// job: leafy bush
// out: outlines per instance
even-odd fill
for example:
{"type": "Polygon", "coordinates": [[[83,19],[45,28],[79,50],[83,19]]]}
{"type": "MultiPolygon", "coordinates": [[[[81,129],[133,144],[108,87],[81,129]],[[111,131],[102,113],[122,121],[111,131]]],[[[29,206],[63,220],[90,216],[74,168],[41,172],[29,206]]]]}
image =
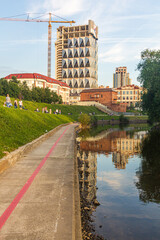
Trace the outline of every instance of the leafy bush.
{"type": "Polygon", "coordinates": [[[129,121],[122,113],[119,118],[121,124],[122,123],[129,123],[129,121]]]}
{"type": "Polygon", "coordinates": [[[84,113],[82,113],[79,117],[79,119],[78,119],[81,124],[82,127],[85,128],[89,127],[91,122],[91,120],[90,116],[84,113]]]}

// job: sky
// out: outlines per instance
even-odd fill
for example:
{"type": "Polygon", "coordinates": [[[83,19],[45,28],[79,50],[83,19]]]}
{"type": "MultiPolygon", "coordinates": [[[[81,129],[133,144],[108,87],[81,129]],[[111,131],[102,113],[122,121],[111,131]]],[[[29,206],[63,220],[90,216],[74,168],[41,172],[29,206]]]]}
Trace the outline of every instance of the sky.
{"type": "MultiPolygon", "coordinates": [[[[139,85],[137,78],[139,73],[136,69],[137,65],[140,61],[141,52],[147,48],[156,50],[160,48],[160,0],[101,0],[50,0],[0,0],[0,17],[9,17],[16,16],[20,18],[26,18],[26,16],[21,14],[29,14],[29,18],[35,18],[41,16],[45,20],[44,14],[51,12],[56,15],[69,20],[74,20],[77,22],[73,25],[79,25],[88,24],[88,20],[92,19],[99,28],[98,45],[98,84],[101,85],[113,87],[113,74],[116,67],[126,66],[133,84],[139,85]]],[[[12,73],[31,73],[35,72],[47,75],[47,52],[48,48],[47,44],[48,24],[44,23],[6,21],[0,21],[0,78],[12,73]]],[[[55,50],[54,43],[56,39],[56,28],[63,24],[52,24],[52,77],[55,78],[55,50]]],[[[53,20],[61,20],[55,17],[53,20]]]]}

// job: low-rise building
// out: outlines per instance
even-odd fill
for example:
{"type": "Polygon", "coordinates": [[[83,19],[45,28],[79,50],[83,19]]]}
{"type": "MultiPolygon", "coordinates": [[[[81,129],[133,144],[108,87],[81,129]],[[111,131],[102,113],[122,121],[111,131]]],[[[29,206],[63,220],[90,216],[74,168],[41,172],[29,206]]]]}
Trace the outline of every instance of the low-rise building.
{"type": "Polygon", "coordinates": [[[126,103],[128,105],[126,106],[131,106],[131,105],[135,106],[137,102],[140,102],[142,97],[143,89],[144,88],[134,85],[126,85],[128,86],[118,87],[120,88],[116,88],[113,90],[117,91],[118,102],[122,103],[126,103]]]}
{"type": "Polygon", "coordinates": [[[79,102],[80,100],[80,94],[78,93],[70,93],[70,104],[74,104],[79,102]]]}
{"type": "Polygon", "coordinates": [[[47,87],[52,91],[57,93],[57,94],[62,96],[62,99],[63,103],[69,104],[70,102],[70,95],[69,97],[70,91],[70,87],[65,83],[46,76],[41,74],[35,73],[20,73],[18,74],[11,74],[5,77],[4,79],[11,80],[14,75],[17,79],[17,80],[21,82],[21,83],[26,82],[26,83],[30,90],[31,89],[34,87],[47,88],[47,87]]]}
{"type": "Polygon", "coordinates": [[[80,100],[83,101],[95,101],[107,106],[109,108],[114,111],[119,112],[126,112],[126,104],[120,103],[117,102],[117,91],[116,91],[113,89],[106,87],[108,88],[105,88],[89,89],[83,90],[80,94],[80,100]]]}

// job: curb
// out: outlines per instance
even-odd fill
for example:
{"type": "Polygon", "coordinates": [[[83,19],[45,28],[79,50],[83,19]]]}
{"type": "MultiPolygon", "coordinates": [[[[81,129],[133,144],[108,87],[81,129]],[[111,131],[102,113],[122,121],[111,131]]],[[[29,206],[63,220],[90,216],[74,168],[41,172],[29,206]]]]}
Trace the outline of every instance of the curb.
{"type": "Polygon", "coordinates": [[[62,127],[73,123],[65,123],[67,124],[62,124],[53,129],[47,133],[46,133],[42,135],[38,138],[29,143],[26,144],[22,146],[10,153],[6,156],[1,159],[0,160],[0,174],[2,173],[10,167],[14,165],[22,156],[30,151],[37,146],[37,145],[45,140],[57,131],[62,127]]]}
{"type": "Polygon", "coordinates": [[[74,136],[75,134],[75,139],[74,146],[75,144],[74,157],[74,202],[73,208],[74,216],[74,224],[73,222],[74,228],[74,234],[72,238],[75,240],[82,240],[82,233],[81,216],[81,211],[80,200],[79,183],[78,171],[77,154],[77,150],[76,145],[77,147],[76,140],[76,132],[79,128],[79,124],[76,128],[75,126],[74,136]]]}

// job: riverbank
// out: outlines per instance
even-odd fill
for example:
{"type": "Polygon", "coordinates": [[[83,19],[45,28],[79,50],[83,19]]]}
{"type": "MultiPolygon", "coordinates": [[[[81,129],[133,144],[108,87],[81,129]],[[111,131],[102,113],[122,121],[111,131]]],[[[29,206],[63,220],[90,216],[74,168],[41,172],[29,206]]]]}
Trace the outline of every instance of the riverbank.
{"type": "Polygon", "coordinates": [[[124,123],[131,124],[143,124],[148,123],[148,119],[146,118],[147,119],[143,118],[133,117],[135,118],[131,117],[133,118],[126,117],[127,121],[128,122],[124,121],[125,122],[118,120],[120,119],[114,119],[114,118],[107,120],[103,119],[101,120],[97,120],[97,124],[100,125],[118,125],[122,123],[123,125],[123,123],[126,124],[124,123]]]}

